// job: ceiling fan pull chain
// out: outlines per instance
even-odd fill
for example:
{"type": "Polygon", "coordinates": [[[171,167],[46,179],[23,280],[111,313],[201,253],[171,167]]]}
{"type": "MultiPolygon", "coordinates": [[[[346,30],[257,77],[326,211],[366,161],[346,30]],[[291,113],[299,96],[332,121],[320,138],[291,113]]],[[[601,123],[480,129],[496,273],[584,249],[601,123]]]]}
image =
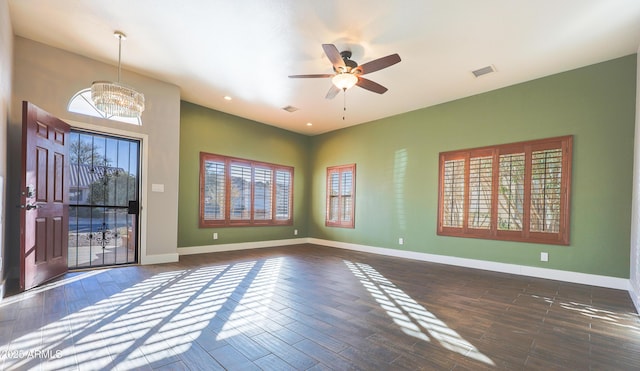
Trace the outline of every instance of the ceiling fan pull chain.
{"type": "Polygon", "coordinates": [[[343,88],[343,118],[342,116],[343,121],[345,120],[346,112],[346,93],[347,89],[345,88],[343,88]]]}

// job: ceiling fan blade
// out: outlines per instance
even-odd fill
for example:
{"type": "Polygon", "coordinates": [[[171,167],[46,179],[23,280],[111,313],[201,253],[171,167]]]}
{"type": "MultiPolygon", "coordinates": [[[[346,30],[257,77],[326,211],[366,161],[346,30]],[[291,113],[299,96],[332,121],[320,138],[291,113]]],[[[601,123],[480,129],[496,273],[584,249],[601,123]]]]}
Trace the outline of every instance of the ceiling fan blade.
{"type": "Polygon", "coordinates": [[[365,89],[376,93],[381,94],[385,93],[388,89],[385,87],[377,83],[367,79],[366,78],[358,77],[358,82],[355,84],[358,86],[365,89]]]}
{"type": "Polygon", "coordinates": [[[327,78],[332,77],[335,75],[333,74],[305,74],[301,75],[290,75],[287,77],[292,78],[327,78]]]}
{"type": "Polygon", "coordinates": [[[334,44],[322,44],[323,49],[328,58],[333,65],[335,70],[340,71],[346,67],[343,59],[338,50],[334,44]]]}
{"type": "Polygon", "coordinates": [[[327,99],[332,99],[341,91],[339,88],[332,84],[331,87],[327,93],[325,97],[327,99]]]}
{"type": "Polygon", "coordinates": [[[356,68],[361,71],[361,74],[366,74],[371,73],[390,66],[395,64],[401,61],[399,54],[393,54],[385,57],[379,58],[369,62],[363,64],[356,68]]]}

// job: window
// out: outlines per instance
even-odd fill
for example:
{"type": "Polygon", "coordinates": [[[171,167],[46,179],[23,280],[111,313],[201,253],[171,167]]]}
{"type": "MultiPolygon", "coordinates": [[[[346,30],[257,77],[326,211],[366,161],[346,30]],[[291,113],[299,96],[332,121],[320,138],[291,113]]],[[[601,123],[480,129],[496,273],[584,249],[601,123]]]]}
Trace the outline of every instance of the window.
{"type": "Polygon", "coordinates": [[[116,121],[141,126],[143,120],[139,117],[129,117],[111,116],[102,112],[96,107],[91,98],[91,88],[86,88],[76,93],[69,101],[67,109],[70,112],[116,121]]]}
{"type": "Polygon", "coordinates": [[[326,216],[325,225],[337,227],[354,228],[355,190],[355,164],[348,165],[336,166],[327,168],[327,185],[326,192],[327,196],[326,205],[326,216]]]}
{"type": "Polygon", "coordinates": [[[572,148],[572,136],[561,137],[472,149],[439,153],[439,176],[438,235],[493,239],[565,245],[569,245],[569,210],[572,148]]]}
{"type": "Polygon", "coordinates": [[[291,225],[293,221],[292,209],[293,191],[293,167],[271,164],[200,152],[200,227],[266,225],[291,225]]]}

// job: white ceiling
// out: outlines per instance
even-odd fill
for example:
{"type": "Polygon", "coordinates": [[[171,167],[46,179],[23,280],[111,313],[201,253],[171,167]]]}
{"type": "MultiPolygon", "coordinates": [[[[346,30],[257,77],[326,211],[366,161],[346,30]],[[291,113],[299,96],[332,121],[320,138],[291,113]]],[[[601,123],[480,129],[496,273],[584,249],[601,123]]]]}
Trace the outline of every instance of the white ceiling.
{"type": "MultiPolygon", "coordinates": [[[[129,38],[123,42],[122,63],[124,68],[180,86],[183,100],[299,133],[313,135],[421,108],[591,64],[635,53],[640,45],[640,0],[404,0],[400,1],[378,0],[108,0],[9,0],[12,24],[16,35],[116,65],[118,44],[112,35],[115,30],[122,30],[129,38]],[[341,50],[352,50],[352,59],[361,64],[397,52],[402,59],[401,63],[365,76],[390,90],[380,95],[355,87],[331,100],[324,98],[331,84],[330,79],[288,79],[290,74],[332,73],[332,67],[320,46],[324,43],[333,43],[341,50]],[[470,71],[492,64],[498,72],[477,78],[470,71]],[[295,113],[286,112],[282,108],[289,105],[299,108],[295,113]],[[222,98],[228,95],[233,98],[230,102],[222,98]],[[343,121],[345,98],[347,111],[343,121]]],[[[121,79],[126,83],[126,71],[121,79]]]]}

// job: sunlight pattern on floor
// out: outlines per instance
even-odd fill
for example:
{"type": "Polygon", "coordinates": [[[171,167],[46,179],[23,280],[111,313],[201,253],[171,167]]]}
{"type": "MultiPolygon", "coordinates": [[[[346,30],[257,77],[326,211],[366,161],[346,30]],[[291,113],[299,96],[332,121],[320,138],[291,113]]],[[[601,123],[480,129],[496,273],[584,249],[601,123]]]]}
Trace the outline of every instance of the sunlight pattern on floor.
{"type": "Polygon", "coordinates": [[[495,365],[495,363],[443,322],[377,271],[367,264],[355,263],[345,260],[344,262],[378,303],[401,329],[405,333],[425,341],[435,340],[444,348],[490,365],[495,365]]]}
{"type": "Polygon", "coordinates": [[[242,297],[225,323],[218,335],[216,339],[220,340],[240,334],[248,331],[256,325],[268,309],[276,286],[281,266],[281,258],[267,260],[254,277],[251,277],[250,286],[242,293],[242,297]]]}
{"type": "MultiPolygon", "coordinates": [[[[262,310],[266,310],[277,279],[280,266],[280,258],[159,273],[94,304],[81,300],[78,309],[57,320],[47,324],[13,340],[8,346],[7,350],[28,352],[31,348],[60,352],[61,358],[52,357],[42,364],[46,369],[74,369],[78,366],[82,369],[129,369],[141,367],[190,351],[193,342],[202,335],[206,327],[220,338],[235,336],[254,324],[262,310]]],[[[40,360],[26,359],[7,359],[4,366],[10,369],[25,369],[38,368],[40,360]]]]}
{"type": "Polygon", "coordinates": [[[0,302],[0,308],[14,303],[17,301],[22,301],[36,296],[37,294],[60,287],[82,280],[86,278],[100,274],[109,270],[107,269],[103,269],[101,270],[88,271],[72,275],[67,278],[57,280],[53,282],[33,288],[19,295],[11,296],[4,298],[0,302]]]}
{"type": "Polygon", "coordinates": [[[559,304],[560,308],[565,310],[574,312],[588,318],[592,319],[596,318],[610,323],[615,326],[627,328],[640,337],[640,332],[637,327],[623,323],[628,323],[637,317],[637,314],[631,312],[627,313],[618,313],[591,305],[549,297],[532,294],[529,294],[530,297],[541,300],[550,305],[559,304]]]}

